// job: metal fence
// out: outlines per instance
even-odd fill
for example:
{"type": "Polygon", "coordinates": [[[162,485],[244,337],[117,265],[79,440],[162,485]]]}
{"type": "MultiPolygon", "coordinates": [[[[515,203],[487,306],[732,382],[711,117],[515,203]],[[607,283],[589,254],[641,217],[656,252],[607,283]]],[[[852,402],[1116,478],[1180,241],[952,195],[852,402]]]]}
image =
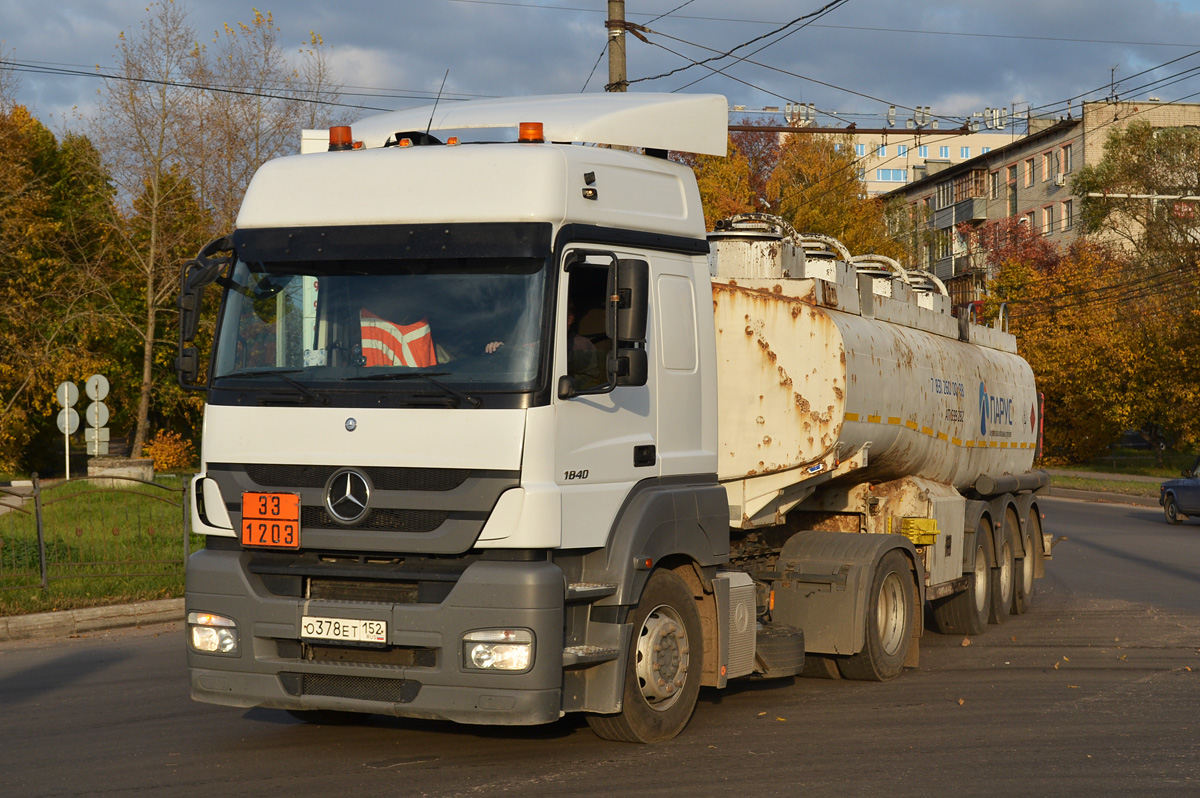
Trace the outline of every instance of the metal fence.
{"type": "Polygon", "coordinates": [[[125,584],[135,579],[140,586],[182,584],[185,563],[191,547],[187,477],[150,482],[133,478],[113,476],[75,478],[63,481],[41,482],[35,473],[30,481],[0,487],[0,591],[37,588],[47,591],[52,583],[72,582],[79,585],[108,581],[125,584]]]}

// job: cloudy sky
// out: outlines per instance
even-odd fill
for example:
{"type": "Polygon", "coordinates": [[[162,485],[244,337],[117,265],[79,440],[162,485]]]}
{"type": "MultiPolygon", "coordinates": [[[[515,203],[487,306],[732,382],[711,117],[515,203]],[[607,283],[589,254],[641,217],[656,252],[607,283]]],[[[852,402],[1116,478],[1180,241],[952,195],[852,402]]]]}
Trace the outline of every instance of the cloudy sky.
{"type": "MultiPolygon", "coordinates": [[[[648,26],[647,43],[628,37],[628,72],[632,91],[718,92],[748,109],[799,101],[863,124],[856,114],[881,114],[889,107],[930,106],[934,115],[960,118],[988,107],[1033,107],[1036,114],[1066,114],[1068,100],[1104,98],[1114,90],[1121,98],[1200,102],[1200,0],[923,0],[919,3],[885,0],[627,0],[627,20],[648,26]],[[756,63],[727,58],[709,63],[724,75],[703,66],[648,80],[764,36],[736,53],[756,63]],[[802,14],[813,14],[828,4],[828,11],[773,33],[802,14]]],[[[250,20],[253,4],[273,13],[284,42],[299,47],[315,29],[330,46],[335,75],[345,86],[345,100],[372,110],[427,105],[448,70],[447,99],[604,90],[605,0],[290,0],[176,0],[187,7],[197,40],[206,41],[221,24],[250,20]]],[[[148,0],[0,0],[0,56],[20,79],[17,98],[54,129],[62,131],[72,107],[87,113],[102,82],[88,74],[61,74],[61,70],[92,71],[111,67],[119,33],[139,30],[148,0]]]]}

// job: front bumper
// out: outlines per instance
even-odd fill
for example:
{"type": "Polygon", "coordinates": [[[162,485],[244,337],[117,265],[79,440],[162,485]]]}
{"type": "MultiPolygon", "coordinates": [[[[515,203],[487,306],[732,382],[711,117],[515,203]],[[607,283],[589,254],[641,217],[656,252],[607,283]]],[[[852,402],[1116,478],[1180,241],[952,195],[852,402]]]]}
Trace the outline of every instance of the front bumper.
{"type": "Polygon", "coordinates": [[[199,701],[241,707],[264,707],[297,710],[326,709],[496,725],[528,725],[552,722],[561,716],[564,582],[561,570],[550,561],[476,561],[467,566],[448,594],[439,602],[403,603],[316,600],[276,595],[248,566],[251,555],[244,551],[205,549],[188,559],[186,610],[228,616],[238,623],[239,651],[237,655],[206,654],[188,650],[192,697],[199,701]],[[422,653],[406,665],[378,649],[336,646],[336,657],[316,657],[300,639],[300,622],[303,615],[387,621],[389,651],[422,653]],[[470,670],[462,665],[461,642],[463,632],[489,628],[524,628],[534,633],[534,663],[523,673],[470,670]]]}

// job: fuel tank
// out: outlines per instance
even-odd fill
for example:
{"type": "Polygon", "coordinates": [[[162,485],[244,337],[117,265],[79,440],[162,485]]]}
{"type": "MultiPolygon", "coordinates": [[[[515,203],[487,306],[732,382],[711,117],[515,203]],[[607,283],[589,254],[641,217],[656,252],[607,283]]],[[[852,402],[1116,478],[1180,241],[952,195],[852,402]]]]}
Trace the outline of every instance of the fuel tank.
{"type": "Polygon", "coordinates": [[[752,514],[755,495],[780,494],[819,476],[825,481],[883,482],[906,476],[919,476],[963,490],[981,477],[1025,472],[1032,464],[1039,426],[1037,393],[1031,368],[1015,351],[1015,340],[1008,333],[955,319],[941,285],[899,269],[857,269],[836,251],[815,252],[790,236],[755,233],[715,235],[712,290],[716,329],[720,453],[717,477],[730,489],[732,519],[742,494],[742,513],[752,514]]]}

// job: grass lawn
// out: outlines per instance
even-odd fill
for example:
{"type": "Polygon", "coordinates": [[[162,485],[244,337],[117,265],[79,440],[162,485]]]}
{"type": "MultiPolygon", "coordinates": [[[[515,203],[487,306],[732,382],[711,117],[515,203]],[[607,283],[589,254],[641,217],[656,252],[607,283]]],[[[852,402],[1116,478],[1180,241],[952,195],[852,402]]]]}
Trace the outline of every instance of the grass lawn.
{"type": "MultiPolygon", "coordinates": [[[[181,488],[187,481],[177,478],[161,480],[162,488],[130,482],[116,482],[117,488],[89,480],[46,484],[42,494],[44,542],[47,562],[48,589],[42,590],[36,520],[32,499],[25,500],[21,510],[10,510],[0,515],[0,615],[22,614],[182,596],[184,583],[184,523],[181,488]]],[[[190,551],[203,546],[202,538],[192,536],[190,551]]]]}

